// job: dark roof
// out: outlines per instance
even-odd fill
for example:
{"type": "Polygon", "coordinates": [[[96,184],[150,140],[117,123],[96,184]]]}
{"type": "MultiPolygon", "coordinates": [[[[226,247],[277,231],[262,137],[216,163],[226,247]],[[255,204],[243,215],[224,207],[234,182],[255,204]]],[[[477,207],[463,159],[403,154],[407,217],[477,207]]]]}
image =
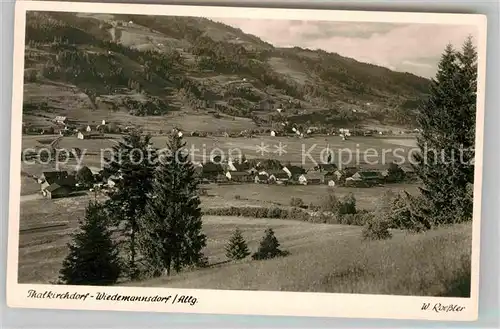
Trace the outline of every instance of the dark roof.
{"type": "Polygon", "coordinates": [[[49,192],[53,192],[63,187],[56,183],[54,183],[52,184],[46,188],[44,189],[49,192]]]}
{"type": "Polygon", "coordinates": [[[251,165],[247,162],[245,163],[233,163],[233,165],[236,169],[238,171],[243,171],[251,169],[250,166],[251,165]]]}
{"type": "Polygon", "coordinates": [[[43,172],[43,176],[46,182],[50,185],[56,183],[60,185],[60,186],[69,185],[74,185],[76,182],[75,177],[71,175],[69,175],[67,171],[52,171],[50,172],[43,172]]]}
{"type": "Polygon", "coordinates": [[[231,174],[229,175],[234,176],[248,176],[251,174],[245,171],[233,171],[229,173],[231,174]]]}
{"type": "Polygon", "coordinates": [[[270,170],[266,172],[269,174],[270,177],[272,175],[276,177],[277,178],[289,178],[288,174],[285,171],[281,170],[270,170]]]}
{"type": "Polygon", "coordinates": [[[305,169],[301,167],[291,165],[293,166],[286,166],[286,167],[292,174],[293,175],[297,174],[301,174],[305,173],[305,169]]]}
{"type": "Polygon", "coordinates": [[[305,174],[306,179],[320,179],[324,177],[325,175],[324,173],[318,172],[309,172],[305,174]]]}
{"type": "Polygon", "coordinates": [[[336,164],[319,164],[318,167],[320,170],[325,171],[334,171],[338,168],[336,164]]]}
{"type": "Polygon", "coordinates": [[[379,172],[369,171],[361,171],[357,173],[363,178],[378,178],[380,177],[380,173],[379,172]]]}
{"type": "Polygon", "coordinates": [[[222,173],[223,171],[222,165],[211,162],[210,162],[203,164],[203,173],[210,172],[222,173]]]}

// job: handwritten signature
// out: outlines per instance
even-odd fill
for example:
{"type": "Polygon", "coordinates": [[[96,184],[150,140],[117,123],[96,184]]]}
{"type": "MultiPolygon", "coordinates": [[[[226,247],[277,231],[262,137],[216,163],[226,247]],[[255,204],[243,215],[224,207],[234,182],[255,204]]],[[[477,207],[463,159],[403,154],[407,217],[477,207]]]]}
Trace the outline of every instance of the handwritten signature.
{"type": "Polygon", "coordinates": [[[431,303],[423,303],[422,307],[421,308],[422,311],[432,311],[437,313],[446,312],[460,312],[464,310],[466,309],[464,308],[466,307],[455,304],[445,304],[437,303],[431,306],[431,303]]]}

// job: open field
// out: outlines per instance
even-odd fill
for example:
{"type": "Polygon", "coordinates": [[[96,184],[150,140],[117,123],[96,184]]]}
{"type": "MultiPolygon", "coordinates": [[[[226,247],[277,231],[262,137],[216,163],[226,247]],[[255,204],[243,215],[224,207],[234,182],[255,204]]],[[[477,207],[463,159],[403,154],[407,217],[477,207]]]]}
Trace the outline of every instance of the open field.
{"type": "MultiPolygon", "coordinates": [[[[202,207],[213,208],[236,206],[264,206],[268,207],[274,205],[290,206],[291,197],[300,198],[307,204],[320,202],[321,198],[327,194],[329,187],[325,185],[311,185],[307,186],[297,185],[289,186],[266,184],[257,184],[249,183],[242,185],[220,185],[210,184],[208,190],[208,197],[202,197],[202,207]]],[[[337,187],[333,188],[335,195],[341,198],[349,193],[353,193],[356,199],[358,209],[373,210],[376,200],[386,192],[390,190],[396,193],[399,191],[405,190],[412,194],[418,192],[418,186],[410,184],[395,184],[381,187],[361,188],[357,188],[337,187]]]]}
{"type": "MultiPolygon", "coordinates": [[[[141,286],[145,287],[162,286],[174,288],[252,290],[346,293],[445,296],[467,296],[470,272],[471,225],[467,224],[444,228],[417,235],[408,235],[402,232],[394,232],[394,236],[391,240],[381,241],[362,241],[359,236],[360,228],[335,225],[314,224],[280,221],[285,227],[275,226],[276,235],[282,244],[283,249],[290,251],[290,255],[283,258],[261,261],[242,260],[213,267],[140,282],[127,283],[126,286],[141,286]]],[[[209,218],[205,218],[205,229],[208,234],[211,256],[222,258],[222,242],[228,239],[231,231],[237,226],[249,240],[251,249],[255,250],[255,241],[265,228],[275,225],[273,221],[260,222],[255,220],[209,218]]]]}

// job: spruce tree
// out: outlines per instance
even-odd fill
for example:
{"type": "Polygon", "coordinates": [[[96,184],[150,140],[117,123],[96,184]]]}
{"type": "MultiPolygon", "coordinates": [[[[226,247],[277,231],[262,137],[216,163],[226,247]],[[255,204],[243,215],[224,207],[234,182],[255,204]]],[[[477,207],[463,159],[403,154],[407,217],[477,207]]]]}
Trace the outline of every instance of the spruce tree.
{"type": "Polygon", "coordinates": [[[238,260],[243,259],[250,255],[247,244],[242,235],[241,231],[237,228],[233,233],[229,241],[229,242],[225,248],[226,252],[226,257],[233,260],[238,260]]]}
{"type": "Polygon", "coordinates": [[[447,46],[439,64],[437,73],[431,84],[429,98],[419,107],[418,122],[421,128],[421,132],[417,139],[417,144],[421,152],[415,156],[414,167],[423,184],[421,191],[424,199],[423,203],[429,208],[421,210],[428,214],[434,225],[453,223],[470,220],[472,216],[472,201],[469,195],[467,185],[473,182],[473,166],[470,161],[474,156],[474,138],[473,133],[475,122],[475,93],[476,89],[475,74],[475,52],[470,39],[464,44],[464,53],[457,53],[451,45],[447,46]]]}
{"type": "Polygon", "coordinates": [[[75,233],[72,237],[72,243],[68,244],[69,249],[69,253],[63,262],[60,272],[60,281],[65,284],[76,285],[97,285],[101,286],[114,284],[120,276],[120,267],[117,249],[112,241],[111,234],[108,228],[108,220],[102,206],[98,203],[90,202],[86,209],[85,219],[80,222],[79,232],[75,233]]]}
{"type": "Polygon", "coordinates": [[[147,201],[151,195],[154,171],[158,162],[156,151],[150,147],[150,135],[144,135],[139,131],[133,131],[123,137],[123,140],[113,147],[112,158],[108,160],[109,164],[106,169],[107,175],[116,175],[120,177],[115,187],[109,194],[109,199],[106,205],[109,212],[113,217],[116,224],[125,223],[124,228],[127,239],[125,240],[127,249],[128,261],[128,275],[130,279],[137,279],[139,275],[139,268],[137,262],[137,241],[138,226],[137,221],[144,213],[147,201]]]}
{"type": "Polygon", "coordinates": [[[288,254],[288,252],[279,249],[280,244],[278,241],[272,228],[268,228],[265,232],[265,235],[261,241],[258,251],[253,254],[252,257],[255,260],[260,260],[269,259],[281,256],[284,256],[288,254]]]}
{"type": "Polygon", "coordinates": [[[160,164],[156,172],[153,187],[153,196],[147,202],[145,216],[140,219],[140,231],[141,251],[149,271],[154,276],[161,275],[165,270],[169,276],[172,270],[179,272],[185,266],[200,265],[203,260],[202,250],[206,245],[206,238],[202,231],[202,217],[198,192],[198,181],[193,164],[188,158],[188,154],[183,152],[185,144],[180,136],[173,134],[170,139],[165,154],[160,155],[160,164]]]}

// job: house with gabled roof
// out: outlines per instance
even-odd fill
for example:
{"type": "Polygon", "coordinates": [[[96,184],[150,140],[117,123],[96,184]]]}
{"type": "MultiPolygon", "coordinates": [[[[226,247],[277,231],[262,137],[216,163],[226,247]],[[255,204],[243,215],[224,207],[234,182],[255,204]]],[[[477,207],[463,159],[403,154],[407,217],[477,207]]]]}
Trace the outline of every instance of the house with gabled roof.
{"type": "Polygon", "coordinates": [[[39,184],[41,184],[41,191],[42,191],[52,184],[56,183],[60,186],[66,186],[72,188],[76,185],[76,180],[74,175],[70,175],[67,171],[48,171],[43,173],[38,179],[39,184]]]}
{"type": "Polygon", "coordinates": [[[72,191],[72,189],[68,186],[62,186],[56,183],[53,183],[42,190],[42,192],[43,196],[49,199],[64,197],[68,196],[72,191]]]}
{"type": "Polygon", "coordinates": [[[254,177],[254,182],[257,183],[264,184],[268,183],[268,181],[269,175],[259,174],[254,177]]]}
{"type": "Polygon", "coordinates": [[[268,170],[267,173],[269,175],[268,177],[268,181],[269,183],[273,183],[282,184],[288,182],[290,179],[287,173],[283,170],[268,170]]]}
{"type": "Polygon", "coordinates": [[[288,166],[283,167],[283,171],[285,171],[288,175],[290,179],[294,179],[294,180],[298,179],[298,177],[306,172],[304,168],[297,166],[292,165],[288,165],[288,166]]]}
{"type": "Polygon", "coordinates": [[[226,176],[229,180],[237,182],[251,182],[252,180],[252,175],[249,173],[245,171],[228,171],[226,174],[226,176]]]}
{"type": "Polygon", "coordinates": [[[315,171],[311,171],[301,175],[298,179],[299,183],[303,185],[316,185],[324,183],[324,173],[319,172],[315,171]]]}
{"type": "Polygon", "coordinates": [[[369,184],[378,184],[382,182],[383,178],[380,172],[374,171],[359,171],[350,177],[352,180],[365,182],[369,184]]]}

